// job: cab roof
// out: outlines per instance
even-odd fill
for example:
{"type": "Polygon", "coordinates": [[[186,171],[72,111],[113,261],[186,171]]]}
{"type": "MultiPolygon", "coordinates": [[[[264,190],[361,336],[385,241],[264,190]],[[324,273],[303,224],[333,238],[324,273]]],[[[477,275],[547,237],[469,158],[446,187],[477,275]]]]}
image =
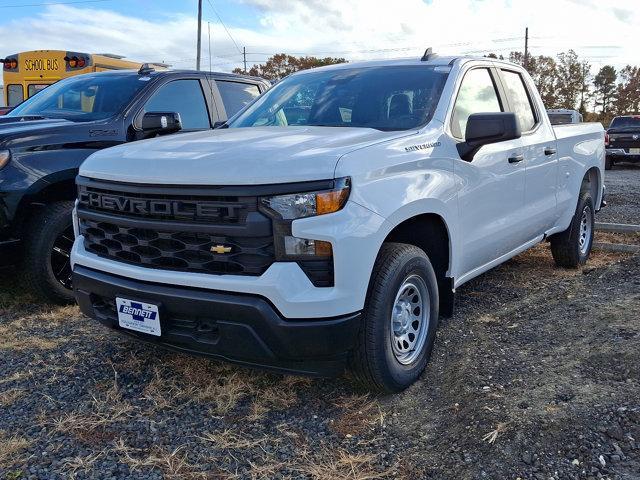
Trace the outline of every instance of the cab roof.
{"type": "Polygon", "coordinates": [[[153,70],[149,72],[141,73],[137,70],[125,69],[120,70],[113,70],[83,74],[83,76],[92,75],[102,75],[125,76],[135,75],[143,77],[148,76],[156,78],[177,76],[192,75],[205,77],[208,76],[222,79],[226,78],[231,79],[243,79],[250,80],[255,82],[268,83],[268,81],[262,78],[252,76],[225,72],[189,70],[188,69],[178,70],[153,70]]]}
{"type": "MultiPolygon", "coordinates": [[[[452,66],[458,59],[462,62],[473,61],[482,61],[512,66],[520,66],[507,61],[488,57],[468,56],[461,55],[455,56],[441,56],[433,55],[427,60],[423,60],[418,56],[414,57],[387,59],[373,60],[334,64],[317,68],[328,69],[359,68],[371,67],[394,66],[420,66],[452,66]]],[[[311,69],[298,72],[295,74],[311,71],[317,69],[311,69]]]]}

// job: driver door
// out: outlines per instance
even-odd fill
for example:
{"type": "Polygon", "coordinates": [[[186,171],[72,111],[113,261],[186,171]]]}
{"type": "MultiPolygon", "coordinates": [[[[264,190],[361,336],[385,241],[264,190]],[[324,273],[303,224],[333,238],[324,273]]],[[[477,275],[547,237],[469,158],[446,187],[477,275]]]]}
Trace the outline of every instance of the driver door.
{"type": "MultiPolygon", "coordinates": [[[[517,248],[525,241],[518,228],[524,206],[525,190],[525,172],[521,139],[516,139],[483,146],[470,162],[458,158],[454,163],[454,170],[459,183],[458,202],[462,249],[461,270],[462,276],[481,270],[484,266],[517,248]]],[[[466,72],[460,86],[452,112],[450,128],[452,136],[463,142],[468,118],[473,113],[486,113],[506,111],[506,101],[494,70],[488,67],[471,68],[466,72]]]]}

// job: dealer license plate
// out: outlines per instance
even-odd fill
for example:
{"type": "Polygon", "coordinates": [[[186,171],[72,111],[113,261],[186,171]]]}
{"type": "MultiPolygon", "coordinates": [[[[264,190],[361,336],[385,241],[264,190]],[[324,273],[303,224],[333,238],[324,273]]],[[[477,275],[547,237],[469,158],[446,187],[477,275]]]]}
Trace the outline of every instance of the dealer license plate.
{"type": "Polygon", "coordinates": [[[159,313],[157,305],[120,298],[116,298],[116,303],[119,323],[120,327],[156,336],[161,336],[161,331],[159,313]]]}

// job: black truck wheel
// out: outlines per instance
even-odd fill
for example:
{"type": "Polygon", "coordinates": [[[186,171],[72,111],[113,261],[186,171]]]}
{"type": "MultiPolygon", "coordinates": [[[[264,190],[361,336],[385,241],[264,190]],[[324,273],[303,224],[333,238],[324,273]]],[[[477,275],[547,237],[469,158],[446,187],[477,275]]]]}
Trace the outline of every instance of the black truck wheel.
{"type": "Polygon", "coordinates": [[[606,156],[605,161],[605,170],[610,170],[613,168],[614,162],[612,157],[608,156],[606,156]]]}
{"type": "Polygon", "coordinates": [[[26,226],[24,273],[25,280],[28,286],[38,295],[49,301],[60,304],[67,304],[74,301],[71,278],[70,254],[74,239],[72,223],[72,212],[74,204],[72,201],[62,201],[47,205],[34,215],[26,226]]]}
{"type": "Polygon", "coordinates": [[[557,266],[568,268],[576,268],[581,265],[585,264],[590,254],[593,241],[595,222],[593,200],[590,193],[586,191],[581,193],[576,211],[573,217],[569,228],[563,232],[553,235],[550,239],[552,255],[557,266]]]}
{"type": "Polygon", "coordinates": [[[405,389],[418,379],[428,361],[435,338],[438,321],[438,308],[439,302],[436,276],[429,259],[423,250],[411,245],[395,243],[383,244],[375,264],[370,283],[358,342],[351,359],[351,368],[357,380],[369,390],[381,392],[396,392],[405,389]]]}

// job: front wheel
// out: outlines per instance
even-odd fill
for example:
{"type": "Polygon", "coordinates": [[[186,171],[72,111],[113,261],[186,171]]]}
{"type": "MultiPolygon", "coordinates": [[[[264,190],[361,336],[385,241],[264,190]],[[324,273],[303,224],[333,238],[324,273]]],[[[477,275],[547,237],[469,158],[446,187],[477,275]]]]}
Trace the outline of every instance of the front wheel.
{"type": "Polygon", "coordinates": [[[33,216],[27,227],[25,250],[24,274],[26,282],[35,293],[49,301],[60,304],[68,304],[74,301],[71,281],[72,275],[70,260],[70,254],[74,239],[72,223],[72,217],[73,201],[62,201],[47,205],[33,216]]]}
{"type": "Polygon", "coordinates": [[[381,392],[395,392],[403,390],[416,381],[424,369],[431,353],[437,330],[439,297],[436,276],[429,259],[423,250],[411,245],[394,243],[383,244],[375,264],[370,283],[364,313],[364,317],[357,345],[351,360],[351,367],[358,381],[368,389],[381,392]]]}
{"type": "Polygon", "coordinates": [[[554,260],[557,266],[568,268],[575,268],[586,263],[591,251],[594,234],[594,226],[595,222],[593,200],[590,193],[585,191],[580,196],[577,208],[570,225],[568,229],[551,237],[551,249],[554,260]]]}

